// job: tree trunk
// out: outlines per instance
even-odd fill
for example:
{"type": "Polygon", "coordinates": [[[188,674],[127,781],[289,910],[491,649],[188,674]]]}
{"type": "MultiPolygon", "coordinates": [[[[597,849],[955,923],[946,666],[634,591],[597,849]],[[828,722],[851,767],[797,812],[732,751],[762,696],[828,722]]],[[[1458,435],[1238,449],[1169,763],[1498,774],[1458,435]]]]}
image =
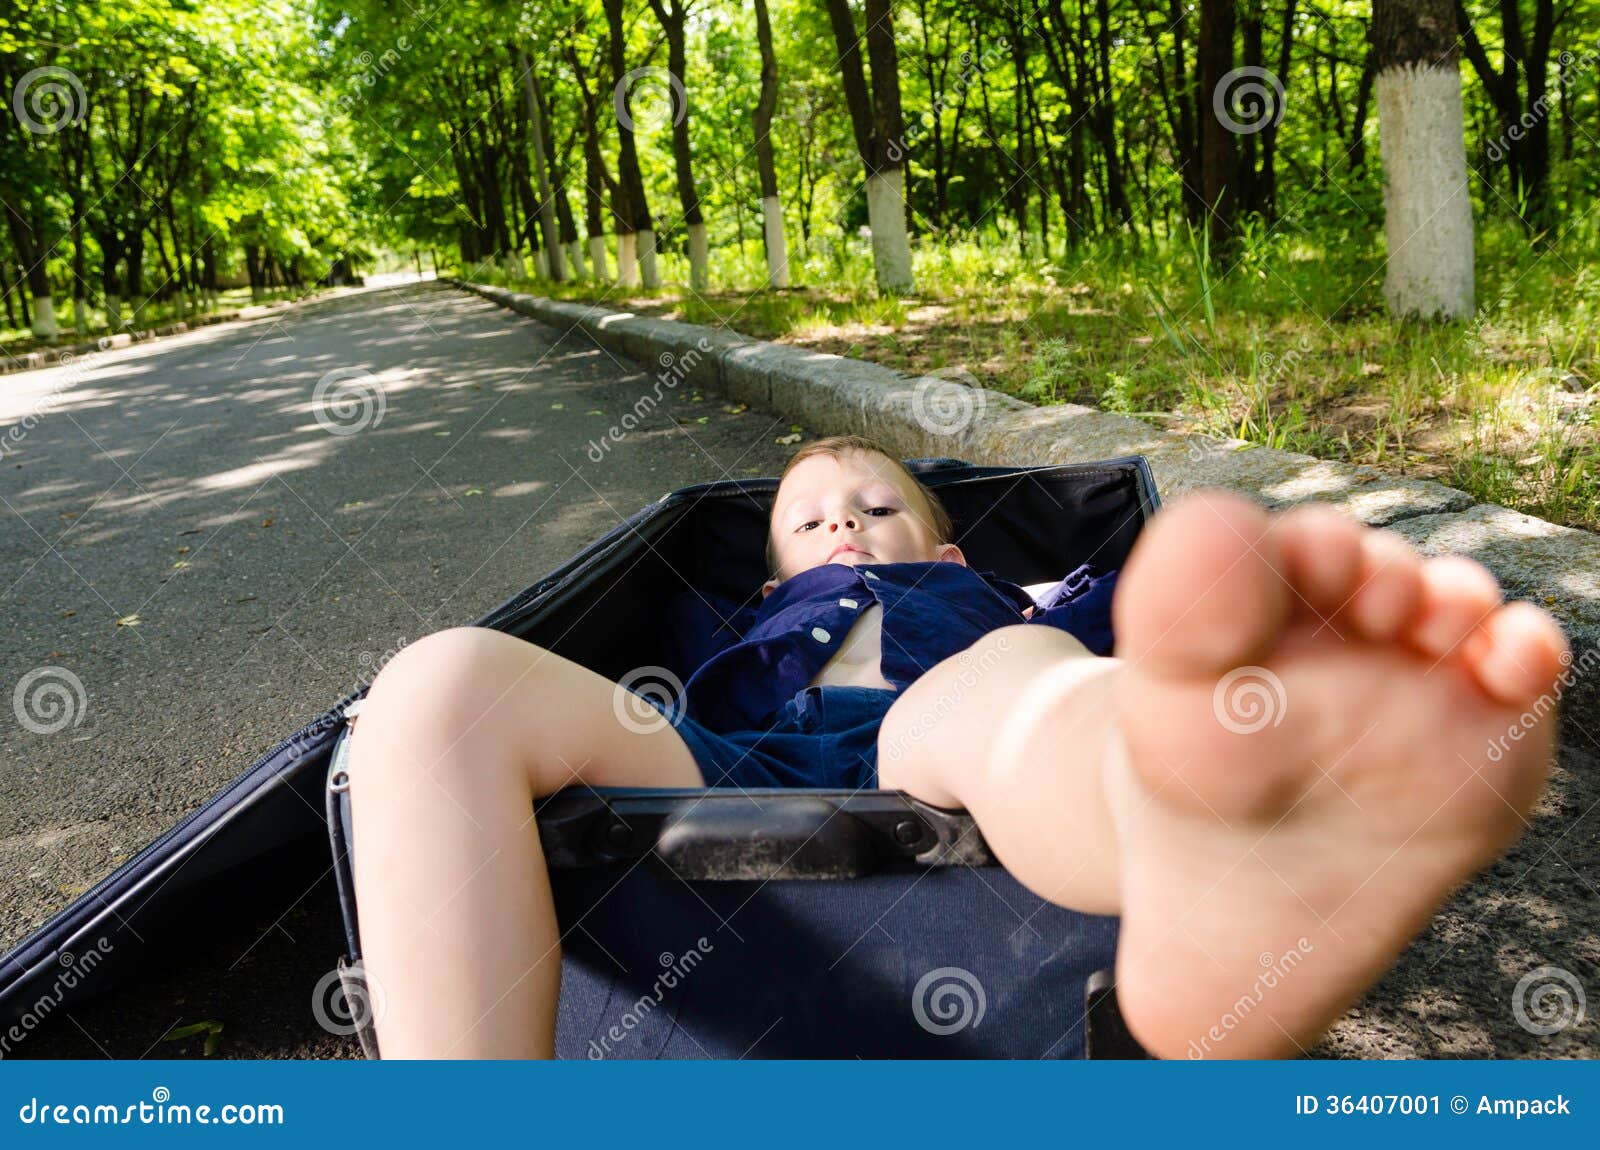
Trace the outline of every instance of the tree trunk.
{"type": "Polygon", "coordinates": [[[876,280],[880,293],[897,294],[915,291],[907,233],[904,191],[904,133],[890,0],[866,0],[866,39],[872,78],[871,94],[867,89],[860,48],[860,40],[848,0],[826,0],[839,55],[838,61],[857,145],[867,174],[866,189],[876,280]]]}
{"type": "Polygon", "coordinates": [[[1470,314],[1474,307],[1473,226],[1465,153],[1461,90],[1452,0],[1374,0],[1372,28],[1381,147],[1384,170],[1385,229],[1388,247],[1385,294],[1393,315],[1455,318],[1470,314]]]}
{"type": "Polygon", "coordinates": [[[618,186],[621,202],[614,196],[612,209],[617,217],[619,280],[624,286],[642,285],[649,290],[659,286],[654,257],[653,220],[650,213],[636,151],[627,71],[625,32],[623,20],[623,0],[603,0],[609,31],[609,54],[615,98],[621,101],[618,109],[618,186]]]}
{"type": "MultiPolygon", "coordinates": [[[[691,267],[690,286],[694,292],[703,292],[709,289],[708,249],[706,229],[693,177],[688,104],[686,98],[678,107],[677,90],[671,93],[672,119],[672,144],[676,185],[688,235],[691,267]]],[[[687,73],[685,26],[687,6],[679,0],[669,0],[671,7],[659,0],[650,0],[650,4],[668,39],[668,74],[682,83],[687,73]]]]}
{"type": "Polygon", "coordinates": [[[550,183],[543,117],[538,96],[538,81],[522,47],[518,44],[515,49],[517,65],[522,75],[528,111],[529,131],[539,196],[538,220],[545,249],[550,253],[548,273],[557,283],[566,279],[561,243],[555,211],[555,202],[550,183]]]}
{"type": "Polygon", "coordinates": [[[1217,115],[1216,97],[1226,95],[1222,90],[1224,77],[1232,70],[1236,15],[1233,0],[1202,0],[1198,49],[1199,88],[1196,94],[1200,136],[1200,192],[1206,211],[1203,220],[1212,233],[1212,251],[1225,247],[1232,233],[1238,205],[1237,166],[1234,132],[1217,115]]]}
{"type": "Polygon", "coordinates": [[[766,0],[754,0],[760,56],[761,60],[760,92],[753,122],[764,227],[765,250],[769,286],[782,289],[790,286],[789,265],[782,209],[770,132],[778,95],[778,72],[766,0]]]}
{"type": "Polygon", "coordinates": [[[7,195],[3,200],[13,246],[33,300],[31,331],[38,339],[54,341],[59,333],[50,286],[45,267],[45,254],[40,248],[37,213],[22,206],[20,199],[7,195]]]}

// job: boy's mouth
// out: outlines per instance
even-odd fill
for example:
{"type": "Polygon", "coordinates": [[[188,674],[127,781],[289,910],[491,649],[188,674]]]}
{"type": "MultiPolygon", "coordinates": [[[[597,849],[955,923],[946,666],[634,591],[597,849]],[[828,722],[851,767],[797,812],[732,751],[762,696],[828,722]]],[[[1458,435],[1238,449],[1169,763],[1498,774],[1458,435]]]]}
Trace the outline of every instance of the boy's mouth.
{"type": "Polygon", "coordinates": [[[831,560],[841,554],[855,552],[853,553],[871,554],[856,545],[845,543],[834,549],[827,558],[831,560]]]}

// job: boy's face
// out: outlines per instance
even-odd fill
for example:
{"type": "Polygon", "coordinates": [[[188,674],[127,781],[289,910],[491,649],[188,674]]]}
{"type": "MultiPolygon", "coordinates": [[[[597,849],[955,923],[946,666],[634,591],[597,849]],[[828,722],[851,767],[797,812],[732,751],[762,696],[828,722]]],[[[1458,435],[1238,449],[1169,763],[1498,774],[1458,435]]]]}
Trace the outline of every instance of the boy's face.
{"type": "Polygon", "coordinates": [[[803,460],[787,474],[777,494],[771,524],[773,546],[778,562],[778,575],[763,585],[763,598],[784,579],[829,562],[856,565],[946,560],[966,564],[958,545],[937,541],[924,497],[890,460],[866,452],[847,452],[840,456],[818,455],[803,460]]]}

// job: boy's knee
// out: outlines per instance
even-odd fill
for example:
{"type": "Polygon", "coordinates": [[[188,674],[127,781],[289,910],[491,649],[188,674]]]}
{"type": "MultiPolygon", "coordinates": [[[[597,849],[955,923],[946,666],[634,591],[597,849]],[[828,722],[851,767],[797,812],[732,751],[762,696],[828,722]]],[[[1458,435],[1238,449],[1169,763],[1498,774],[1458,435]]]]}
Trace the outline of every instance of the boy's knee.
{"type": "Polygon", "coordinates": [[[463,704],[485,703],[485,692],[502,693],[510,676],[524,674],[539,661],[532,657],[538,649],[512,636],[486,628],[462,626],[431,633],[400,650],[383,667],[368,692],[369,708],[394,706],[409,713],[459,709],[463,704]]]}

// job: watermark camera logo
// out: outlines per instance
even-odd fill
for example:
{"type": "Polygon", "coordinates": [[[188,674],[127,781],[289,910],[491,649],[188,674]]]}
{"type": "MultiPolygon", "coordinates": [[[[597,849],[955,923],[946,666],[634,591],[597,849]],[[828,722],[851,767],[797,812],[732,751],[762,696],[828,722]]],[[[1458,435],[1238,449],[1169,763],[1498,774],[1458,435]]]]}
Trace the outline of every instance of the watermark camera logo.
{"type": "Polygon", "coordinates": [[[327,972],[318,981],[312,993],[312,1012],[319,1025],[327,1032],[342,1036],[351,1036],[370,1024],[374,1026],[386,1015],[388,1000],[382,984],[358,961],[345,967],[342,977],[339,967],[327,972]]]}
{"type": "Polygon", "coordinates": [[[913,989],[912,1007],[917,1023],[928,1032],[942,1037],[979,1026],[986,1011],[986,995],[982,984],[972,972],[960,967],[941,967],[924,974],[913,989]]]}
{"type": "Polygon", "coordinates": [[[961,653],[958,659],[961,669],[951,690],[943,693],[915,717],[909,728],[896,736],[880,753],[880,759],[898,761],[908,751],[908,744],[918,743],[936,729],[938,724],[999,660],[1011,647],[1010,640],[1002,635],[978,657],[969,649],[961,653]]]}
{"type": "Polygon", "coordinates": [[[683,692],[683,683],[671,670],[659,666],[645,666],[630,671],[618,681],[613,698],[614,714],[624,727],[637,733],[649,733],[673,723],[677,716],[677,700],[683,692]]]}
{"type": "Polygon", "coordinates": [[[100,936],[94,945],[77,954],[63,950],[57,957],[58,970],[49,990],[27,1005],[20,1016],[0,1036],[0,1058],[8,1057],[13,1047],[44,1022],[52,1011],[65,1001],[67,991],[74,989],[112,952],[114,946],[106,936],[100,936]]]}
{"type": "Polygon", "coordinates": [[[1213,111],[1220,124],[1233,134],[1252,135],[1281,122],[1285,111],[1285,89],[1278,77],[1266,68],[1247,66],[1234,69],[1220,78],[1212,92],[1213,111]]]}
{"type": "Polygon", "coordinates": [[[1315,948],[1304,936],[1297,940],[1295,947],[1278,956],[1264,950],[1257,958],[1262,969],[1255,978],[1249,991],[1241,995],[1207,1032],[1189,1043],[1187,1057],[1192,1060],[1208,1056],[1242,1023],[1253,1010],[1263,1004],[1269,991],[1276,989],[1315,948]]]}
{"type": "Polygon", "coordinates": [[[912,415],[917,424],[931,435],[940,436],[959,435],[982,416],[986,402],[986,390],[936,378],[928,377],[917,382],[912,393],[912,415]]]}
{"type": "Polygon", "coordinates": [[[619,425],[613,424],[599,440],[590,440],[586,447],[586,455],[595,465],[603,462],[608,452],[649,416],[662,401],[665,392],[674,390],[712,349],[708,340],[702,336],[697,341],[695,346],[680,354],[668,351],[661,352],[657,359],[661,370],[657,372],[652,393],[642,395],[622,417],[619,425]]]}
{"type": "Polygon", "coordinates": [[[630,131],[639,131],[641,121],[645,130],[681,123],[687,114],[688,106],[686,91],[682,80],[668,69],[657,67],[641,67],[629,71],[616,84],[613,91],[613,105],[618,122],[630,131]],[[635,86],[643,97],[641,111],[637,117],[632,109],[635,86]]]}
{"type": "Polygon", "coordinates": [[[1218,722],[1230,732],[1243,735],[1252,734],[1282,723],[1287,709],[1287,696],[1283,683],[1275,673],[1266,668],[1252,665],[1237,668],[1229,672],[1219,680],[1213,694],[1213,709],[1218,722]]]}
{"type": "Polygon", "coordinates": [[[36,135],[50,135],[84,120],[88,111],[85,89],[77,76],[65,68],[47,66],[33,69],[22,76],[13,89],[12,104],[14,112],[25,129],[36,135]]]}
{"type": "Polygon", "coordinates": [[[1577,977],[1565,969],[1552,966],[1540,966],[1524,975],[1517,984],[1513,993],[1512,1010],[1517,1023],[1529,1033],[1545,1036],[1582,1024],[1586,1016],[1586,999],[1583,986],[1577,977]]]}
{"type": "Polygon", "coordinates": [[[314,416],[318,425],[334,435],[347,436],[380,424],[386,411],[386,395],[380,382],[366,370],[359,368],[336,368],[324,374],[313,389],[314,416]]]}
{"type": "Polygon", "coordinates": [[[695,945],[678,957],[670,951],[661,951],[658,960],[663,970],[654,978],[651,990],[642,995],[623,1012],[618,1023],[612,1025],[597,1039],[591,1039],[587,1056],[592,1060],[604,1059],[614,1044],[620,1043],[642,1024],[648,1015],[663,1004],[667,991],[674,989],[714,950],[714,945],[702,935],[695,945]]]}
{"type": "Polygon", "coordinates": [[[31,733],[42,735],[54,734],[67,728],[81,726],[87,713],[88,699],[83,683],[74,673],[63,667],[48,665],[31,670],[19,680],[13,692],[13,710],[20,725],[31,733]]]}
{"type": "Polygon", "coordinates": [[[1591,647],[1585,649],[1575,662],[1570,651],[1563,651],[1561,658],[1563,669],[1557,677],[1553,691],[1545,692],[1507,728],[1504,734],[1490,740],[1485,754],[1491,763],[1500,763],[1510,749],[1508,744],[1519,742],[1549,714],[1556,709],[1563,694],[1580,677],[1600,662],[1600,648],[1591,647]]]}

